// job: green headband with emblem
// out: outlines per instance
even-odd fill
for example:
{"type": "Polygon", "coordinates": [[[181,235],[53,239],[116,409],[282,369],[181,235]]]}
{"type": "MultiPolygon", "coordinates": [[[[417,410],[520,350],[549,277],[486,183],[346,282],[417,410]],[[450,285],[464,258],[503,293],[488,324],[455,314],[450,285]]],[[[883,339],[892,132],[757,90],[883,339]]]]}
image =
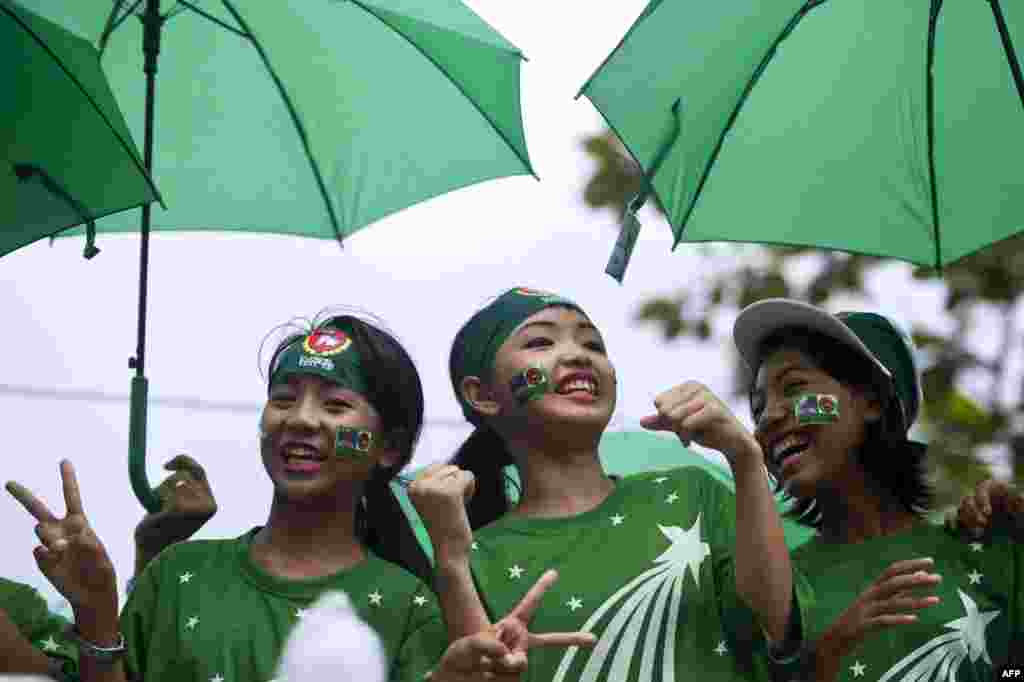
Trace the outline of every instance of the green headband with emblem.
{"type": "MultiPolygon", "coordinates": [[[[475,424],[479,424],[479,417],[474,409],[462,396],[461,385],[464,378],[471,376],[485,378],[490,376],[498,350],[516,328],[525,320],[540,311],[553,306],[564,306],[583,312],[579,305],[564,297],[548,292],[520,287],[507,291],[486,307],[476,313],[461,329],[454,342],[450,360],[450,374],[454,390],[467,420],[475,424]]],[[[522,388],[528,395],[533,393],[532,387],[538,384],[531,384],[522,388]]]]}
{"type": "Polygon", "coordinates": [[[286,380],[289,376],[314,374],[363,395],[367,393],[368,387],[362,368],[358,351],[348,330],[333,326],[324,326],[313,330],[303,337],[295,341],[279,354],[270,373],[270,386],[286,380]]]}

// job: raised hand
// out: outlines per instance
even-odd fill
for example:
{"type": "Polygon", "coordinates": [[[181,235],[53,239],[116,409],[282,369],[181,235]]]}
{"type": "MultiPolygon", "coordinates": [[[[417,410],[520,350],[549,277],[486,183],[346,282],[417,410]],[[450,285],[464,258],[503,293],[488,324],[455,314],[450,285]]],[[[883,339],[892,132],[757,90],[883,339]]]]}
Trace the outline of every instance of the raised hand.
{"type": "Polygon", "coordinates": [[[651,430],[663,430],[675,432],[686,447],[692,441],[720,452],[732,463],[742,459],[753,458],[759,466],[764,462],[760,447],[747,428],[736,418],[725,404],[708,387],[696,382],[686,382],[658,395],[654,402],[657,412],[640,420],[641,427],[651,430]]]}
{"type": "Polygon", "coordinates": [[[162,503],[159,511],[145,516],[135,529],[135,539],[138,553],[153,557],[170,544],[186,540],[201,528],[217,512],[217,505],[204,470],[196,461],[187,455],[181,454],[168,461],[163,467],[172,473],[157,487],[156,492],[162,503]]]}
{"type": "Polygon", "coordinates": [[[117,596],[116,579],[113,565],[104,547],[92,529],[84,512],[79,488],[72,463],[64,459],[60,466],[66,510],[65,517],[59,518],[29,490],[14,482],[8,482],[6,488],[38,522],[35,529],[41,544],[34,549],[34,555],[40,570],[77,611],[81,609],[109,609],[112,598],[116,615],[117,596]]]}
{"type": "Polygon", "coordinates": [[[983,536],[993,524],[1006,524],[1017,541],[1024,541],[1024,493],[1009,483],[993,479],[986,479],[978,484],[972,494],[964,497],[955,513],[948,518],[949,524],[976,538],[983,536]]]}
{"type": "Polygon", "coordinates": [[[467,682],[485,679],[503,681],[519,680],[519,675],[527,668],[529,650],[541,647],[591,647],[597,642],[593,633],[579,632],[553,633],[534,633],[529,630],[529,624],[545,593],[558,579],[557,571],[548,570],[534,585],[514,608],[502,619],[483,632],[456,640],[448,647],[436,670],[427,677],[433,682],[467,682]]]}
{"type": "Polygon", "coordinates": [[[465,505],[475,492],[475,479],[472,473],[453,465],[440,463],[433,465],[420,473],[408,488],[409,499],[420,516],[429,535],[435,551],[437,561],[442,562],[450,558],[460,560],[467,560],[473,540],[472,532],[465,505]]]}
{"type": "MultiPolygon", "coordinates": [[[[941,576],[926,572],[935,564],[931,558],[894,562],[866,589],[858,597],[822,635],[818,643],[819,670],[837,670],[842,658],[851,652],[872,633],[879,629],[913,623],[918,619],[914,612],[939,603],[940,598],[936,596],[916,596],[913,591],[936,586],[941,580],[941,576]]],[[[831,679],[831,675],[823,675],[818,678],[831,679]]]]}

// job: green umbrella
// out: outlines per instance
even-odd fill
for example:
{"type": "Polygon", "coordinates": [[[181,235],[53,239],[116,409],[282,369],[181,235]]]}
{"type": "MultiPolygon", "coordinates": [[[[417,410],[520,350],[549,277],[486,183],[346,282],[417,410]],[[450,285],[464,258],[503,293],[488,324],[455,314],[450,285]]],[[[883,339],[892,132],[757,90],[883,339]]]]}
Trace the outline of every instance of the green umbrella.
{"type": "MultiPolygon", "coordinates": [[[[144,171],[126,125],[101,68],[98,51],[85,40],[7,0],[0,0],[0,63],[4,64],[5,93],[0,103],[0,148],[4,156],[0,163],[0,256],[73,226],[87,224],[92,234],[96,218],[156,201],[159,195],[144,171]]],[[[87,258],[96,253],[90,239],[86,252],[87,258]]]]}
{"type": "MultiPolygon", "coordinates": [[[[607,431],[602,437],[599,449],[604,467],[609,474],[624,476],[645,472],[665,470],[686,466],[696,467],[702,469],[734,490],[734,482],[729,469],[680,444],[675,436],[668,437],[647,431],[607,431]]],[[[432,557],[432,544],[419,516],[408,499],[403,486],[393,483],[392,488],[411,524],[416,535],[427,554],[432,557]]],[[[804,543],[814,534],[810,527],[798,524],[786,518],[783,522],[787,543],[792,549],[804,543]]],[[[514,485],[508,485],[510,497],[514,502],[518,497],[518,476],[515,467],[510,467],[505,471],[514,485]]],[[[781,494],[777,498],[780,511],[784,512],[790,505],[781,494]]],[[[409,475],[414,478],[420,471],[416,470],[409,475]]]]}
{"type": "MultiPolygon", "coordinates": [[[[133,376],[129,463],[136,495],[150,511],[160,504],[146,481],[144,458],[147,380],[144,375],[148,239],[150,230],[230,230],[341,239],[387,215],[457,188],[497,177],[532,173],[521,120],[519,82],[522,53],[458,0],[309,0],[300,3],[257,0],[124,0],[56,3],[51,0],[25,0],[37,11],[93,39],[102,49],[102,63],[120,103],[144,143],[146,165],[159,180],[170,209],[153,215],[144,207],[141,224],[139,326],[133,376]]],[[[137,223],[121,216],[99,221],[98,231],[136,231],[137,223]]]]}
{"type": "MultiPolygon", "coordinates": [[[[712,2],[653,0],[581,92],[593,102],[645,173],[646,186],[655,192],[673,229],[675,242],[727,241],[809,246],[889,257],[938,268],[1024,229],[1024,86],[1019,57],[1024,41],[1024,5],[993,0],[914,0],[800,0],[712,2]]],[[[616,273],[620,279],[637,226],[630,212],[620,240],[616,273]]]]}

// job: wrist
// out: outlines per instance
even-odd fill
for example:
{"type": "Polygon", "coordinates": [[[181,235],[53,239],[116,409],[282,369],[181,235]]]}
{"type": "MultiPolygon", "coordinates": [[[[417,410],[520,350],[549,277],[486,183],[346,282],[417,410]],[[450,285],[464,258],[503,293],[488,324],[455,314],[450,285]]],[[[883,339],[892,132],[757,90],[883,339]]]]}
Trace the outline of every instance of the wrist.
{"type": "Polygon", "coordinates": [[[116,596],[111,603],[101,608],[73,608],[76,632],[83,638],[99,646],[106,647],[111,647],[116,645],[120,639],[119,619],[117,608],[116,596]]]}
{"type": "Polygon", "coordinates": [[[435,573],[447,576],[462,576],[471,573],[469,556],[469,552],[458,551],[438,550],[435,554],[435,573]]]}

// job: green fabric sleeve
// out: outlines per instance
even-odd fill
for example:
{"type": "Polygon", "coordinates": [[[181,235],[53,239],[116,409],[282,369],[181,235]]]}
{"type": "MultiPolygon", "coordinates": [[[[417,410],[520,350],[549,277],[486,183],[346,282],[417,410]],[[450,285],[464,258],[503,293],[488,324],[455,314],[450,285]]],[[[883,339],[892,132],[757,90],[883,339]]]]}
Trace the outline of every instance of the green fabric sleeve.
{"type": "Polygon", "coordinates": [[[144,679],[145,675],[144,664],[147,659],[147,650],[152,632],[152,617],[155,612],[158,601],[161,562],[158,558],[148,564],[141,574],[137,576],[135,583],[121,614],[121,629],[126,643],[127,651],[124,664],[129,679],[144,679]]]}
{"type": "Polygon", "coordinates": [[[25,638],[51,658],[61,661],[64,673],[74,673],[77,669],[77,647],[65,638],[64,632],[70,623],[67,619],[51,612],[44,598],[33,588],[24,584],[0,578],[0,606],[25,638]]]}
{"type": "Polygon", "coordinates": [[[409,634],[402,643],[396,660],[393,662],[389,678],[390,682],[422,682],[426,673],[434,669],[447,647],[447,632],[441,615],[435,612],[432,617],[427,620],[414,623],[409,634]]]}

